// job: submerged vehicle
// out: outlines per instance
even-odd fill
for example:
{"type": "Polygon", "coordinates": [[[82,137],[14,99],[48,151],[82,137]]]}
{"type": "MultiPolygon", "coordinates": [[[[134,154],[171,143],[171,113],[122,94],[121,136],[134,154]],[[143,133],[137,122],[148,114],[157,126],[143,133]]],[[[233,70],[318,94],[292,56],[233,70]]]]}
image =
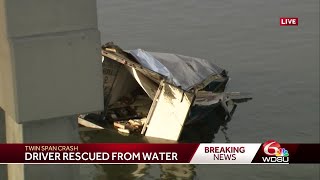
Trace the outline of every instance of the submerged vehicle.
{"type": "MultiPolygon", "coordinates": [[[[226,70],[209,61],[203,59],[176,54],[151,52],[140,49],[126,51],[111,42],[102,46],[102,63],[104,79],[104,101],[105,107],[104,112],[98,113],[99,121],[111,123],[122,133],[128,133],[137,132],[147,136],[178,141],[184,126],[196,123],[207,116],[218,107],[223,109],[225,118],[230,119],[236,107],[236,103],[249,100],[251,98],[243,96],[237,92],[225,92],[226,87],[230,79],[226,70]]],[[[91,126],[89,121],[93,119],[97,114],[88,114],[86,115],[81,115],[79,119],[80,124],[97,128],[104,128],[103,125],[97,125],[97,123],[91,126]]]]}

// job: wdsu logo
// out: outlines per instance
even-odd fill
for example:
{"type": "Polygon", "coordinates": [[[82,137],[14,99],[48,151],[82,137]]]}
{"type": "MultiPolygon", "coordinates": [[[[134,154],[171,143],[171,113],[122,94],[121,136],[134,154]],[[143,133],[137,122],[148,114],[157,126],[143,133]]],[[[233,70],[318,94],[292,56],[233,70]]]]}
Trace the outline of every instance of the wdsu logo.
{"type": "Polygon", "coordinates": [[[277,142],[273,140],[269,140],[263,144],[263,151],[266,156],[264,157],[262,157],[263,162],[268,163],[289,163],[289,152],[285,148],[281,148],[280,144],[277,142]]]}

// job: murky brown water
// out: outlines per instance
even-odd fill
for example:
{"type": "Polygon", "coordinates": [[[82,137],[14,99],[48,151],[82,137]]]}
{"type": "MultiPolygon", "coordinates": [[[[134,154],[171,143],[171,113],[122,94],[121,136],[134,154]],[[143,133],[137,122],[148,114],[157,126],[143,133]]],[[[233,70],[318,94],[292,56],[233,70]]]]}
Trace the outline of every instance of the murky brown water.
{"type": "MultiPolygon", "coordinates": [[[[224,142],[228,141],[236,143],[255,142],[259,143],[271,139],[290,143],[319,142],[319,1],[315,0],[300,1],[296,0],[268,1],[254,0],[232,1],[188,0],[184,1],[116,0],[98,0],[98,16],[102,42],[113,41],[126,49],[142,48],[150,51],[169,52],[176,53],[213,60],[222,67],[227,69],[232,79],[228,90],[233,91],[249,92],[253,94],[254,99],[248,103],[240,104],[231,121],[224,127],[212,128],[213,142],[224,142]],[[279,17],[294,16],[299,18],[299,27],[279,27],[279,17]]],[[[82,167],[83,177],[94,179],[239,179],[310,179],[319,180],[319,165],[282,165],[276,166],[212,165],[98,165],[82,167]]],[[[87,140],[93,142],[159,142],[135,136],[125,137],[111,131],[85,133],[87,140]]]]}

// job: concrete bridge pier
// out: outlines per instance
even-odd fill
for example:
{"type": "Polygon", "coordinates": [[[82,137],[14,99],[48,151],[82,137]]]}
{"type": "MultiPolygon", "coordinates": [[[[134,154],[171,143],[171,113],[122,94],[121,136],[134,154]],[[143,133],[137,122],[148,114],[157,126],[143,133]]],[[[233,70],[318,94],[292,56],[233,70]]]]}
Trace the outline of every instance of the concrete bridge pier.
{"type": "MultiPolygon", "coordinates": [[[[7,143],[71,143],[79,143],[79,137],[77,120],[76,116],[70,116],[58,118],[53,118],[39,121],[31,122],[20,124],[16,123],[11,117],[6,115],[6,128],[7,130],[6,135],[7,139],[7,143]]],[[[79,179],[79,165],[26,165],[8,164],[8,179],[17,180],[23,179],[27,180],[44,179],[51,179],[55,180],[64,179],[79,179]]]]}
{"type": "MultiPolygon", "coordinates": [[[[27,1],[13,0],[0,0],[0,123],[0,143],[58,143],[79,142],[78,129],[76,115],[78,114],[103,110],[103,98],[102,73],[100,49],[100,34],[97,28],[96,1],[87,0],[31,0],[27,1]]],[[[65,180],[79,179],[79,166],[73,165],[11,165],[5,166],[0,164],[0,179],[18,180],[53,179],[65,180]]]]}
{"type": "MultiPolygon", "coordinates": [[[[0,143],[6,143],[6,135],[5,120],[4,111],[0,106],[0,143]]],[[[7,179],[7,165],[0,165],[0,180],[5,179],[7,179]]]]}

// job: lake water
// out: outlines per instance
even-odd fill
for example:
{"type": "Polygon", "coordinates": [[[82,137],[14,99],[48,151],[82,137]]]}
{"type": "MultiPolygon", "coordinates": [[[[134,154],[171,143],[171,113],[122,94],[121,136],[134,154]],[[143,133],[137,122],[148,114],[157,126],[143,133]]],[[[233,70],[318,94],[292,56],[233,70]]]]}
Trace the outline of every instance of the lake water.
{"type": "MultiPolygon", "coordinates": [[[[227,1],[195,0],[176,1],[164,0],[160,1],[140,0],[98,0],[98,17],[102,43],[112,41],[126,49],[140,48],[152,51],[177,53],[211,60],[229,71],[231,78],[228,91],[252,92],[253,100],[239,105],[232,119],[227,125],[227,130],[212,130],[214,134],[213,142],[220,142],[245,143],[250,142],[261,143],[270,139],[288,143],[319,143],[319,1],[315,0],[302,1],[298,0],[265,1],[259,0],[231,0],[227,1]],[[279,27],[279,17],[299,17],[299,27],[279,27]]],[[[227,165],[102,165],[83,167],[86,171],[82,172],[84,176],[94,179],[221,179],[268,179],[272,180],[281,179],[319,179],[319,165],[227,165]]],[[[143,142],[148,141],[143,138],[135,137],[124,137],[108,131],[84,133],[91,142],[143,142]]]]}

